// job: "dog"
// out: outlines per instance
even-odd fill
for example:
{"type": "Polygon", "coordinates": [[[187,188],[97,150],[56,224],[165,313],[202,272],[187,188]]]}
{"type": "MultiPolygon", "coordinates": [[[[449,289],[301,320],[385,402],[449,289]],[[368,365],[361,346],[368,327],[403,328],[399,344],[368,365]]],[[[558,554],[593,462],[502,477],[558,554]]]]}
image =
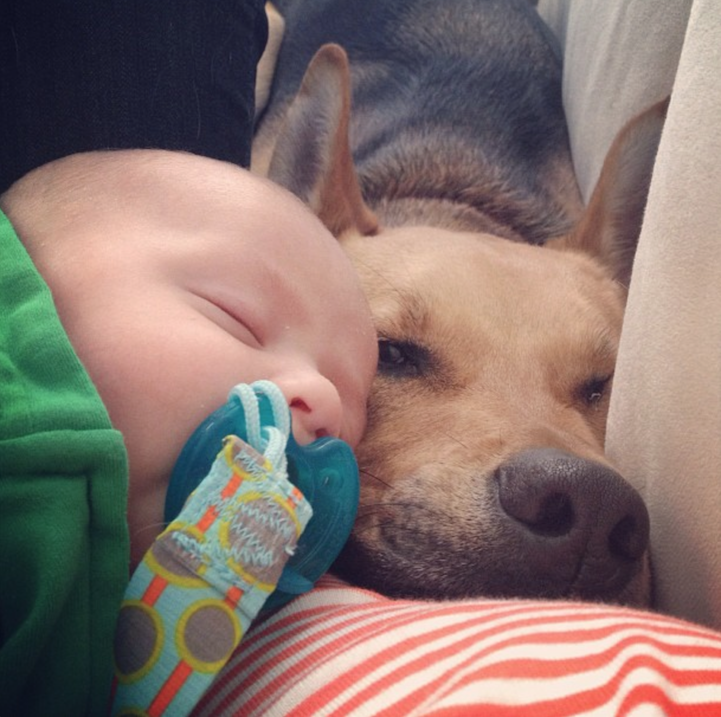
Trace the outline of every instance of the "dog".
{"type": "Polygon", "coordinates": [[[665,109],[663,101],[630,122],[614,141],[589,204],[585,208],[575,181],[561,98],[561,60],[556,41],[529,0],[287,0],[278,4],[286,24],[268,106],[258,122],[251,165],[304,199],[342,243],[359,272],[374,315],[379,338],[379,368],[369,401],[368,427],[357,453],[361,474],[361,501],[356,526],[333,571],[351,582],[396,597],[451,599],[477,596],[580,599],[642,606],[650,603],[649,517],[641,497],[603,455],[605,424],[628,282],[665,109]]]}

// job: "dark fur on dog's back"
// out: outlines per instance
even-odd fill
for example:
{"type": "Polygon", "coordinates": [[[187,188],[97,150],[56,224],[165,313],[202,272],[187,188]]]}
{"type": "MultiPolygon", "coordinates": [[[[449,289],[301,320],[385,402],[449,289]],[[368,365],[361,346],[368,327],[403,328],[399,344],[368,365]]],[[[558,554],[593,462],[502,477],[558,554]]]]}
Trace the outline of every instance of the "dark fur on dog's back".
{"type": "Polygon", "coordinates": [[[310,3],[296,0],[279,8],[287,14],[288,31],[278,59],[277,76],[284,78],[272,91],[273,108],[282,107],[297,91],[305,69],[317,47],[330,41],[342,45],[350,57],[354,106],[350,129],[354,160],[365,202],[389,225],[405,223],[409,212],[417,218],[417,210],[404,207],[405,198],[442,201],[456,228],[492,232],[535,244],[565,233],[577,219],[580,205],[571,173],[561,95],[561,60],[556,41],[527,0],[460,0],[449,4],[436,0],[416,2],[377,0],[310,3]],[[394,156],[390,162],[387,155],[391,135],[394,156]],[[379,106],[387,108],[383,115],[373,109],[379,106]]]}

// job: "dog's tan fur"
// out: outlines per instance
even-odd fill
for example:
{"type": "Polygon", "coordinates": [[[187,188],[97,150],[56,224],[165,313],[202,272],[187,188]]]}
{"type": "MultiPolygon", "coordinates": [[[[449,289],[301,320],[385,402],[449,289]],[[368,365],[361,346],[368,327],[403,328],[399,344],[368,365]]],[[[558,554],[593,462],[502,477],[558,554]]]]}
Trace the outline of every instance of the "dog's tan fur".
{"type": "MultiPolygon", "coordinates": [[[[623,314],[623,291],[596,262],[578,253],[560,253],[485,235],[454,233],[434,228],[398,228],[385,231],[375,238],[348,237],[344,242],[360,273],[371,304],[379,335],[397,342],[421,340],[430,352],[429,364],[402,382],[379,374],[370,401],[369,425],[357,457],[363,470],[362,505],[354,536],[370,554],[364,567],[382,575],[386,550],[396,553],[396,570],[421,571],[429,593],[463,596],[469,592],[462,579],[453,579],[442,562],[432,570],[421,556],[443,531],[451,553],[472,555],[495,546],[493,511],[481,509],[476,500],[479,481],[487,481],[496,467],[513,454],[530,447],[551,446],[602,463],[608,387],[598,397],[586,394],[588,381],[612,375],[623,314]]],[[[639,575],[627,601],[644,602],[647,598],[647,575],[639,575]]]]}
{"type": "MultiPolygon", "coordinates": [[[[481,572],[505,567],[522,575],[525,568],[496,528],[490,476],[505,459],[531,447],[551,447],[607,465],[603,447],[608,401],[634,247],[665,106],[660,104],[630,124],[614,145],[593,199],[584,214],[568,163],[546,167],[549,190],[563,211],[544,221],[543,232],[560,235],[542,247],[522,243],[514,228],[462,203],[435,196],[431,185],[445,181],[441,165],[423,168],[423,177],[401,177],[393,188],[374,198],[368,183],[362,198],[348,145],[350,81],[344,52],[333,46],[323,48],[312,62],[296,102],[262,127],[254,151],[271,176],[303,196],[341,241],[356,265],[372,307],[388,371],[379,373],[370,398],[368,428],[358,454],[362,477],[361,506],[353,537],[338,569],[356,581],[393,594],[461,597],[476,594],[524,594],[523,590],[485,584],[481,572]],[[294,165],[298,139],[311,132],[327,137],[310,180],[299,186],[294,165]],[[396,353],[399,345],[424,347],[414,360],[396,353]]],[[[621,594],[598,595],[625,603],[646,604],[649,599],[649,567],[646,559],[621,594]]],[[[580,598],[571,575],[567,586],[555,594],[580,598]]],[[[495,187],[493,202],[504,202],[504,187],[495,187]]],[[[532,214],[534,206],[513,209],[532,214]]]]}

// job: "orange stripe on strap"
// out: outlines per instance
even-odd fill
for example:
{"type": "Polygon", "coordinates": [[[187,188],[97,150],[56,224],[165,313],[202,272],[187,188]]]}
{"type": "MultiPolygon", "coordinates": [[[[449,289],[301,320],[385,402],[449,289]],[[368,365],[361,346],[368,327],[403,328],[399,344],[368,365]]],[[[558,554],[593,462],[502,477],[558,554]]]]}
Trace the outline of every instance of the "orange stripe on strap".
{"type": "Polygon", "coordinates": [[[160,717],[165,711],[177,694],[193,671],[192,666],[181,660],[163,685],[148,709],[148,713],[149,717],[160,717]]]}
{"type": "Polygon", "coordinates": [[[207,508],[205,513],[197,524],[197,528],[203,533],[209,528],[218,517],[218,513],[217,506],[212,505],[207,508]]]}
{"type": "Polygon", "coordinates": [[[241,484],[243,479],[239,474],[234,472],[226,485],[223,489],[220,496],[224,499],[228,498],[235,494],[241,484]]]}
{"type": "Polygon", "coordinates": [[[242,589],[236,586],[232,586],[226,593],[225,597],[225,601],[231,609],[235,609],[239,601],[242,597],[243,593],[242,589]]]}
{"type": "Polygon", "coordinates": [[[149,606],[153,606],[159,598],[168,584],[167,580],[158,575],[155,575],[149,584],[142,596],[141,601],[149,606]]]}

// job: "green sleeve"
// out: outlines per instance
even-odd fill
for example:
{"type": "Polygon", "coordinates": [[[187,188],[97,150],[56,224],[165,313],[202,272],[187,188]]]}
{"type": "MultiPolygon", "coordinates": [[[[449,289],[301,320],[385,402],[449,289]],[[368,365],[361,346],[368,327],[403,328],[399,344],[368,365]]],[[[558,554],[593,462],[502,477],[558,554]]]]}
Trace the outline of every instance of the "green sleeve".
{"type": "Polygon", "coordinates": [[[104,715],[107,710],[112,671],[112,646],[117,613],[128,578],[127,489],[127,458],[121,435],[112,428],[105,407],[70,344],[57,315],[49,289],[35,269],[6,217],[0,213],[0,573],[3,587],[0,591],[0,711],[9,715],[104,715]]]}

